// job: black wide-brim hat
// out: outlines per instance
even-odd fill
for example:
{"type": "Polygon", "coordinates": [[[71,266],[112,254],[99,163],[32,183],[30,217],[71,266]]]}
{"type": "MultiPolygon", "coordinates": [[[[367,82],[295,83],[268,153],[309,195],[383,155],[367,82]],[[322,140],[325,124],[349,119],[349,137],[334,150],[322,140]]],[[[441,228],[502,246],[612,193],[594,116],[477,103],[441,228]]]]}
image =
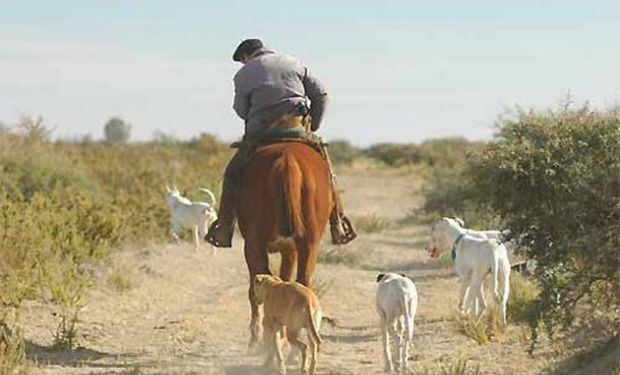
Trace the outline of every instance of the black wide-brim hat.
{"type": "Polygon", "coordinates": [[[246,54],[250,55],[257,50],[264,46],[260,39],[247,39],[242,41],[236,49],[233,55],[233,61],[237,62],[241,61],[241,55],[246,54]]]}

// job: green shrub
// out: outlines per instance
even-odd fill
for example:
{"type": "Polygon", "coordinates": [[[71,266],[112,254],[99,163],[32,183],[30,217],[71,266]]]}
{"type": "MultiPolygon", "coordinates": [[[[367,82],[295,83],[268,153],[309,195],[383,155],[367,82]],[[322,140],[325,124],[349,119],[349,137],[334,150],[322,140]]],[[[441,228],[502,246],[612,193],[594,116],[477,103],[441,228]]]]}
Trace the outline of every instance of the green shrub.
{"type": "Polygon", "coordinates": [[[551,336],[555,327],[560,324],[566,327],[572,324],[576,308],[583,297],[603,293],[596,301],[603,310],[613,314],[620,303],[619,295],[613,291],[617,281],[620,257],[619,249],[620,217],[620,108],[607,111],[597,111],[584,107],[576,110],[565,109],[545,112],[516,112],[513,116],[500,119],[498,123],[499,132],[495,140],[471,158],[465,173],[471,178],[471,190],[473,198],[488,205],[502,217],[528,255],[539,261],[535,276],[542,291],[536,305],[536,313],[532,323],[534,343],[537,337],[536,329],[542,321],[551,336]]]}
{"type": "Polygon", "coordinates": [[[354,161],[359,158],[363,156],[362,151],[358,148],[352,145],[349,141],[343,140],[334,140],[329,142],[328,151],[330,155],[331,159],[334,164],[339,164],[350,165],[354,161]]]}
{"type": "Polygon", "coordinates": [[[408,164],[413,164],[421,162],[422,160],[421,154],[417,145],[413,144],[382,143],[382,144],[373,145],[363,152],[369,157],[380,161],[389,166],[396,167],[408,164]]]}
{"type": "Polygon", "coordinates": [[[374,145],[364,150],[364,154],[369,157],[380,161],[389,166],[396,167],[411,164],[423,164],[442,169],[450,169],[464,164],[466,154],[470,151],[481,147],[483,143],[477,142],[470,142],[463,138],[457,137],[452,138],[446,138],[426,140],[420,144],[411,144],[383,143],[374,145]]]}

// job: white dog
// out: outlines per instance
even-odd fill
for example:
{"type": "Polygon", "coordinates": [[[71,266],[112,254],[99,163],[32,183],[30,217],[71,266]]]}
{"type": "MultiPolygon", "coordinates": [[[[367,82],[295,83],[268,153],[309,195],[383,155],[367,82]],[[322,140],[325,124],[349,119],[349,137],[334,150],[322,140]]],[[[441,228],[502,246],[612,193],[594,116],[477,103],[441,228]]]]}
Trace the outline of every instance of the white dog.
{"type": "Polygon", "coordinates": [[[477,230],[465,228],[465,224],[463,220],[457,216],[452,219],[461,227],[465,230],[467,234],[477,238],[488,239],[495,239],[503,243],[510,252],[514,249],[514,244],[512,240],[507,240],[507,236],[509,236],[511,232],[507,229],[503,230],[477,230]]]}
{"type": "Polygon", "coordinates": [[[414,318],[416,313],[418,297],[416,288],[413,282],[408,278],[401,274],[391,273],[379,274],[377,278],[378,285],[376,297],[376,308],[381,320],[381,327],[383,338],[383,342],[385,369],[388,373],[394,371],[394,365],[392,360],[390,335],[395,336],[396,342],[396,351],[397,359],[396,370],[402,370],[406,369],[409,350],[413,336],[414,326],[414,318]]]}
{"type": "MultiPolygon", "coordinates": [[[[204,202],[194,202],[182,196],[175,186],[172,190],[166,185],[166,199],[171,211],[171,225],[170,234],[175,238],[177,242],[181,242],[177,233],[183,228],[193,229],[195,249],[199,248],[200,239],[205,237],[209,224],[218,218],[217,217],[214,207],[216,201],[215,197],[211,191],[205,188],[199,188],[199,190],[207,194],[210,199],[210,203],[204,202]]],[[[214,253],[217,251],[213,248],[214,253]]]]}
{"type": "Polygon", "coordinates": [[[430,257],[438,257],[441,252],[451,249],[452,255],[461,284],[459,306],[462,311],[469,312],[469,295],[473,296],[474,314],[479,317],[484,312],[486,305],[483,290],[483,280],[491,271],[493,295],[495,299],[499,300],[503,322],[506,323],[506,308],[509,292],[510,263],[506,247],[499,241],[495,239],[479,238],[471,235],[453,219],[447,218],[442,218],[434,226],[431,233],[432,242],[430,248],[430,257]],[[500,278],[503,286],[500,301],[498,289],[500,278]],[[480,301],[482,309],[478,311],[478,303],[480,301]]]}

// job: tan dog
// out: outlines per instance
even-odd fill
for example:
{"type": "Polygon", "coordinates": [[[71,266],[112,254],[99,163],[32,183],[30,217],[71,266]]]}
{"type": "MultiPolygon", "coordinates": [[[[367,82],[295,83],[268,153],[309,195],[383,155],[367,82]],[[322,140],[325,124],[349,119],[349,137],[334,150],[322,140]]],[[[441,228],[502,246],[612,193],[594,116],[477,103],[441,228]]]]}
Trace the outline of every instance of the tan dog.
{"type": "Polygon", "coordinates": [[[283,357],[280,339],[284,332],[290,344],[296,346],[302,354],[301,369],[302,374],[314,375],[316,366],[316,358],[322,341],[319,335],[319,331],[322,315],[317,296],[312,290],[296,282],[284,282],[280,278],[269,275],[256,275],[254,281],[254,291],[259,303],[264,303],[264,317],[263,322],[265,343],[269,352],[265,364],[269,365],[273,359],[274,350],[277,355],[277,359],[281,374],[286,374],[286,368],[283,357]],[[307,345],[300,340],[298,335],[302,328],[306,328],[308,333],[308,340],[310,344],[311,356],[309,371],[306,371],[307,351],[307,345]]]}

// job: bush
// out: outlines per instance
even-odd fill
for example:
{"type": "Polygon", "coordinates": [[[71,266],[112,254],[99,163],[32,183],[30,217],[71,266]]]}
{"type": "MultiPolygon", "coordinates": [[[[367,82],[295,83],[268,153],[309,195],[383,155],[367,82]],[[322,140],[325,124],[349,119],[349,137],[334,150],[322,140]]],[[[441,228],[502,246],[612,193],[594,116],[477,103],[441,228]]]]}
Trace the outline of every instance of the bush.
{"type": "Polygon", "coordinates": [[[364,152],[368,157],[376,159],[391,167],[396,167],[411,164],[415,164],[421,162],[422,158],[419,147],[414,144],[404,144],[384,143],[380,144],[374,145],[365,150],[364,152]]]}
{"type": "Polygon", "coordinates": [[[427,140],[418,145],[414,144],[407,144],[385,143],[374,145],[364,150],[364,155],[378,160],[389,166],[397,167],[412,164],[422,164],[444,169],[454,168],[464,164],[466,154],[470,151],[481,147],[483,143],[477,142],[470,142],[463,138],[457,137],[452,138],[446,138],[427,140]]]}
{"type": "Polygon", "coordinates": [[[352,164],[355,160],[363,156],[362,151],[356,147],[352,145],[349,141],[343,140],[334,140],[329,142],[328,151],[330,155],[331,159],[334,164],[341,164],[348,165],[352,164]]]}
{"type": "Polygon", "coordinates": [[[614,292],[619,270],[620,196],[620,108],[603,112],[584,107],[579,109],[542,112],[519,112],[498,121],[499,133],[495,140],[470,159],[466,172],[471,178],[471,194],[477,201],[488,205],[503,218],[528,255],[539,262],[535,275],[541,288],[541,293],[532,322],[534,342],[539,323],[544,321],[550,335],[556,325],[569,326],[573,320],[576,307],[585,296],[598,296],[590,302],[613,314],[619,304],[619,295],[614,292]]]}
{"type": "Polygon", "coordinates": [[[467,153],[482,147],[483,143],[479,142],[470,142],[463,138],[459,137],[451,137],[446,138],[427,140],[420,144],[419,149],[420,161],[431,166],[444,169],[450,169],[464,165],[467,153]]]}

